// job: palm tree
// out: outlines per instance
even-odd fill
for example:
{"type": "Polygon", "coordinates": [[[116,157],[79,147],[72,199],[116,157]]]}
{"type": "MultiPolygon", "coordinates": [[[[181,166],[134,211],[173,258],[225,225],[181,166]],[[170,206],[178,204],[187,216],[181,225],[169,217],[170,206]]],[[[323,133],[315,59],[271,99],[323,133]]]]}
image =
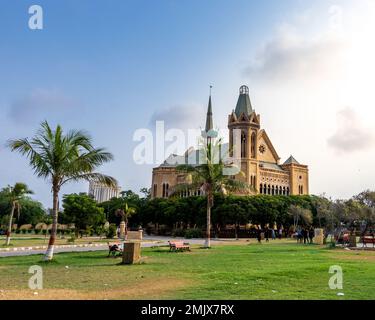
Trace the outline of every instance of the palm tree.
{"type": "MultiPolygon", "coordinates": [[[[177,171],[183,173],[187,174],[187,184],[181,184],[175,187],[174,194],[186,189],[195,190],[200,189],[207,197],[207,204],[206,208],[207,212],[206,234],[205,247],[210,249],[211,227],[211,209],[214,204],[214,192],[220,192],[226,195],[230,191],[249,191],[254,189],[244,182],[232,179],[230,176],[225,174],[225,168],[232,168],[235,166],[224,163],[220,155],[222,143],[221,139],[213,143],[211,139],[207,139],[207,143],[202,145],[200,149],[200,163],[197,165],[192,165],[186,164],[177,166],[177,171]]],[[[243,175],[243,173],[239,170],[239,174],[243,175]]]]}
{"type": "Polygon", "coordinates": [[[127,201],[124,206],[120,207],[122,208],[116,210],[116,215],[121,217],[121,219],[125,224],[125,239],[127,239],[127,232],[128,218],[133,215],[136,211],[136,209],[132,207],[129,207],[127,201]]]}
{"type": "Polygon", "coordinates": [[[11,213],[9,218],[9,222],[8,229],[6,235],[6,240],[5,244],[8,246],[10,244],[12,228],[14,212],[17,210],[18,216],[19,219],[21,207],[20,202],[20,201],[25,195],[29,194],[33,194],[33,192],[29,189],[27,185],[23,183],[16,183],[13,187],[11,186],[8,187],[9,191],[8,195],[11,205],[11,213]]]}
{"type": "Polygon", "coordinates": [[[12,151],[16,151],[25,156],[29,159],[29,164],[32,168],[37,176],[49,180],[52,186],[53,202],[53,217],[51,233],[47,250],[44,259],[48,261],[53,259],[54,245],[57,233],[59,193],[62,186],[69,182],[82,180],[98,182],[113,187],[117,185],[116,179],[93,171],[104,163],[113,159],[112,154],[107,152],[102,148],[94,148],[92,144],[92,139],[87,133],[80,131],[72,130],[65,134],[59,124],[54,131],[46,121],[44,121],[35,136],[29,140],[27,138],[8,141],[8,145],[12,151]]]}

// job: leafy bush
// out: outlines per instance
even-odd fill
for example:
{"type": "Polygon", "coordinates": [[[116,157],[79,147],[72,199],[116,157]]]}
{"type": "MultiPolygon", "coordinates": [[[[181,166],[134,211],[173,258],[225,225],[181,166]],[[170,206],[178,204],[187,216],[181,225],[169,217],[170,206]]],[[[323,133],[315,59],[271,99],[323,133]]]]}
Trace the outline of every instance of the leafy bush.
{"type": "Polygon", "coordinates": [[[175,237],[184,237],[186,232],[186,230],[178,228],[179,229],[174,229],[172,232],[172,236],[175,237]]]}
{"type": "Polygon", "coordinates": [[[106,238],[111,239],[115,237],[117,230],[117,229],[116,225],[112,224],[111,224],[106,232],[106,238]]]}
{"type": "Polygon", "coordinates": [[[24,234],[26,234],[27,230],[26,229],[22,229],[21,232],[24,234]]]}
{"type": "Polygon", "coordinates": [[[93,234],[93,227],[91,226],[86,226],[86,229],[82,232],[87,236],[92,236],[93,234]]]}
{"type": "Polygon", "coordinates": [[[41,230],[39,229],[34,229],[34,232],[36,235],[41,233],[41,230]]]}
{"type": "Polygon", "coordinates": [[[70,238],[67,239],[67,242],[70,243],[75,243],[76,237],[74,233],[72,233],[70,237],[70,238]]]}
{"type": "Polygon", "coordinates": [[[47,230],[45,229],[43,229],[42,232],[43,235],[46,235],[47,234],[47,230]]]}
{"type": "Polygon", "coordinates": [[[201,229],[196,228],[194,229],[189,229],[185,230],[185,235],[184,233],[185,238],[189,239],[194,238],[200,238],[204,235],[203,234],[201,229]]]}
{"type": "Polygon", "coordinates": [[[103,225],[97,225],[94,229],[96,235],[101,237],[104,233],[105,235],[105,229],[103,225]]]}
{"type": "Polygon", "coordinates": [[[158,229],[158,235],[162,236],[166,236],[171,234],[170,228],[169,228],[165,225],[160,225],[158,229]]]}
{"type": "Polygon", "coordinates": [[[16,234],[20,234],[21,230],[20,229],[16,229],[15,232],[16,234]]]}
{"type": "Polygon", "coordinates": [[[336,242],[334,241],[332,241],[328,243],[328,248],[331,249],[335,249],[336,247],[336,242]]]}

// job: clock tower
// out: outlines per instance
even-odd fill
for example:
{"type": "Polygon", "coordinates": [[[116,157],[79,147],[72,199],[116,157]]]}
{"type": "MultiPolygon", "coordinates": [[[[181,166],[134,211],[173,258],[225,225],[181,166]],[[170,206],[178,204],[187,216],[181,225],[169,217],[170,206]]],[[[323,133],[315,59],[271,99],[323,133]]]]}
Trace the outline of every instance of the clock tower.
{"type": "Polygon", "coordinates": [[[241,170],[243,174],[237,174],[234,178],[245,182],[256,190],[259,183],[259,170],[258,151],[262,152],[264,146],[258,146],[260,126],[260,115],[257,115],[252,106],[249,95],[249,88],[244,85],[239,88],[239,96],[237,102],[236,107],[228,117],[229,141],[229,149],[232,157],[234,157],[241,165],[241,170]]]}

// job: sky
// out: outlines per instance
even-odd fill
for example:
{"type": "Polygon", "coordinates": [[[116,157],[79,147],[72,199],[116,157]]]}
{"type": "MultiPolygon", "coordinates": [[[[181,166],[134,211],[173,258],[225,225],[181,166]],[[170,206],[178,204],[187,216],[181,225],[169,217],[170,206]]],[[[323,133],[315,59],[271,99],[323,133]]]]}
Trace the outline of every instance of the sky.
{"type": "MultiPolygon", "coordinates": [[[[375,96],[374,92],[375,56],[375,1],[368,0],[336,1],[273,0],[263,1],[237,0],[133,0],[82,0],[48,1],[0,0],[0,188],[19,181],[26,182],[35,193],[34,198],[51,208],[50,183],[34,176],[26,159],[6,148],[7,139],[31,137],[44,119],[54,126],[59,123],[66,129],[83,129],[91,134],[95,146],[104,147],[114,155],[115,160],[101,167],[99,171],[114,176],[124,190],[150,187],[153,164],[141,165],[134,162],[133,153],[139,142],[133,140],[135,132],[141,128],[155,131],[155,121],[164,120],[166,128],[198,129],[204,126],[210,84],[212,88],[214,123],[226,139],[227,117],[235,107],[239,86],[248,85],[253,108],[261,115],[261,126],[266,130],[283,162],[292,154],[300,162],[310,166],[310,194],[325,194],[334,198],[348,198],[366,189],[374,189],[375,171],[375,96]],[[36,4],[43,8],[43,30],[29,29],[29,7],[36,4]]],[[[88,186],[85,182],[67,185],[61,193],[87,192],[88,186]]]]}

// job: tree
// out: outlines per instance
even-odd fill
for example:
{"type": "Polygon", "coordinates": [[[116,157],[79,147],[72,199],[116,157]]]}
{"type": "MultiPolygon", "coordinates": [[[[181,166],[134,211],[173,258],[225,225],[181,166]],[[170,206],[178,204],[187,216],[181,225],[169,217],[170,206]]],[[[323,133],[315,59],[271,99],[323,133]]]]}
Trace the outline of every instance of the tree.
{"type": "Polygon", "coordinates": [[[295,231],[298,225],[299,225],[299,221],[301,221],[306,224],[311,224],[312,222],[312,214],[310,210],[308,209],[303,208],[299,206],[293,205],[291,205],[288,212],[291,217],[292,215],[293,219],[293,223],[294,229],[295,231]]]}
{"type": "Polygon", "coordinates": [[[122,207],[116,211],[116,215],[120,217],[121,217],[121,219],[125,224],[125,239],[127,239],[127,232],[128,218],[134,214],[136,213],[136,212],[135,208],[129,207],[127,202],[122,207]]]}
{"type": "Polygon", "coordinates": [[[140,191],[143,195],[143,198],[146,199],[150,199],[151,197],[151,188],[149,188],[143,187],[145,188],[141,188],[140,191]]]}
{"type": "Polygon", "coordinates": [[[320,196],[314,196],[312,200],[312,203],[315,209],[317,214],[317,218],[319,222],[319,226],[322,227],[322,223],[327,221],[327,217],[329,216],[330,212],[331,204],[331,200],[327,199],[324,194],[320,196]]]}
{"type": "Polygon", "coordinates": [[[18,220],[18,224],[22,225],[23,224],[30,224],[35,225],[42,222],[46,223],[48,221],[48,217],[46,212],[41,203],[32,199],[28,198],[30,197],[26,197],[20,200],[20,205],[22,210],[22,214],[20,216],[18,220]]]}
{"type": "Polygon", "coordinates": [[[373,225],[375,221],[375,191],[366,190],[355,196],[352,198],[362,204],[361,220],[362,220],[364,224],[362,232],[362,234],[365,234],[369,227],[373,225]]]}
{"type": "MultiPolygon", "coordinates": [[[[103,207],[106,214],[107,220],[111,223],[119,224],[121,220],[120,216],[116,215],[117,209],[122,209],[125,205],[126,202],[129,207],[133,207],[138,213],[140,208],[147,200],[145,199],[140,199],[139,195],[130,190],[120,192],[120,197],[111,199],[105,202],[99,204],[100,207],[103,207]]],[[[136,215],[135,218],[139,215],[136,215]]]]}
{"type": "Polygon", "coordinates": [[[233,167],[234,165],[224,164],[220,155],[221,147],[221,139],[214,143],[209,137],[207,143],[202,145],[200,155],[201,156],[199,165],[191,165],[187,164],[177,166],[177,171],[187,174],[187,183],[179,185],[175,188],[175,193],[187,188],[190,189],[195,190],[199,188],[204,192],[207,198],[206,208],[207,212],[206,236],[205,247],[209,249],[211,236],[210,232],[211,228],[211,209],[214,204],[214,192],[220,192],[226,195],[228,191],[244,190],[249,187],[246,184],[237,180],[230,179],[230,175],[225,175],[225,168],[233,167]]]}
{"type": "Polygon", "coordinates": [[[95,200],[88,195],[84,193],[78,194],[71,194],[63,196],[63,208],[64,210],[62,214],[63,223],[74,223],[75,227],[76,236],[88,229],[88,227],[93,227],[95,228],[99,225],[105,223],[104,209],[98,206],[95,200]]]}
{"type": "Polygon", "coordinates": [[[20,201],[28,194],[32,194],[33,192],[29,189],[27,185],[23,183],[17,183],[13,186],[8,186],[8,198],[11,205],[11,211],[10,213],[8,227],[6,235],[6,240],[5,244],[8,245],[10,244],[11,234],[13,222],[13,218],[15,210],[17,210],[18,217],[19,219],[21,208],[21,206],[20,201]]]}
{"type": "Polygon", "coordinates": [[[46,120],[41,125],[36,135],[30,141],[28,138],[12,140],[7,143],[12,151],[16,151],[25,156],[29,159],[29,164],[37,176],[41,178],[48,179],[52,186],[53,202],[53,222],[47,251],[44,259],[47,261],[53,259],[54,246],[57,230],[59,193],[62,186],[69,182],[84,180],[98,182],[112,187],[116,187],[117,183],[115,179],[109,176],[94,172],[99,166],[113,159],[113,156],[102,148],[94,148],[92,144],[92,139],[88,134],[82,131],[71,130],[65,135],[62,128],[59,124],[54,131],[46,120]]]}

